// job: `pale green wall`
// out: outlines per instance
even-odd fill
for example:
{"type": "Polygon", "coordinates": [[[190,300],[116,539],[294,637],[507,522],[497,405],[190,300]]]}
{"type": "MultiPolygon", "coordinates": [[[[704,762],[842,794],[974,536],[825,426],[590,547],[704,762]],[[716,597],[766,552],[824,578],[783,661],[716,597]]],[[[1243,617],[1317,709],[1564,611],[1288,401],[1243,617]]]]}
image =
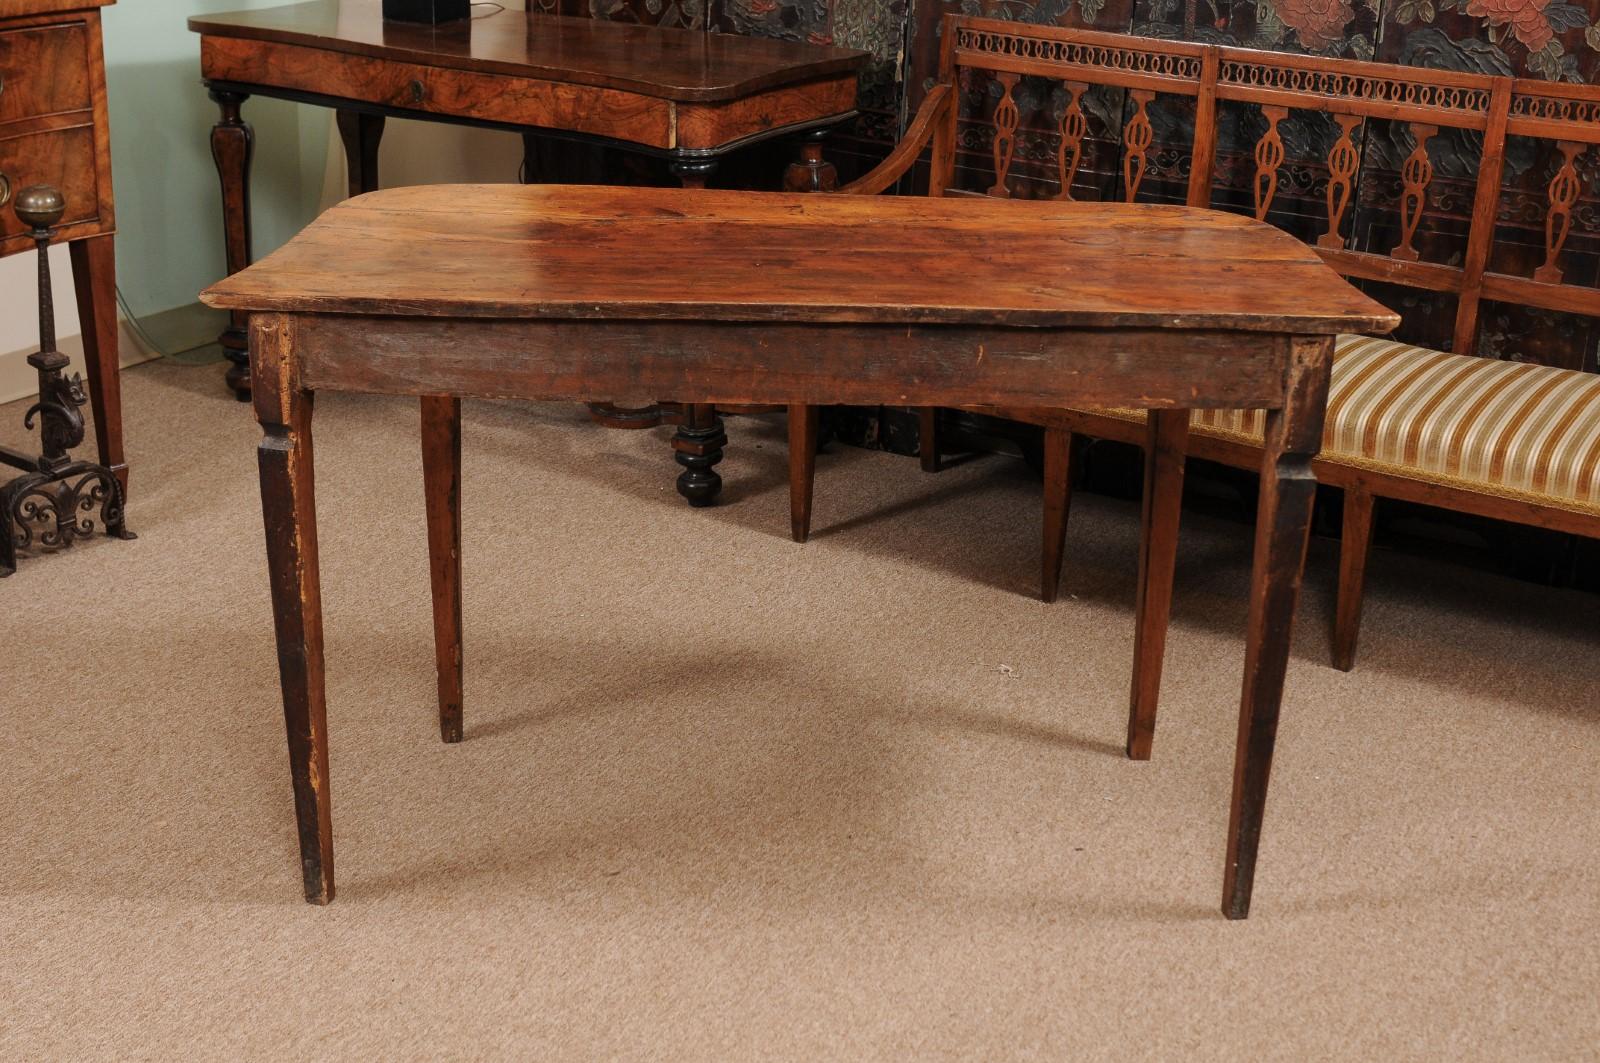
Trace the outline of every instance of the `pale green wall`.
{"type": "MultiPolygon", "coordinates": [[[[103,10],[118,238],[118,283],[135,314],[142,318],[194,303],[198,291],[222,275],[224,266],[218,181],[209,148],[209,132],[218,112],[200,82],[199,37],[186,28],[190,14],[272,6],[285,0],[123,0],[103,10]]],[[[260,256],[280,245],[315,216],[327,154],[329,114],[326,110],[253,97],[245,103],[243,114],[257,132],[252,187],[255,254],[260,256]]]]}

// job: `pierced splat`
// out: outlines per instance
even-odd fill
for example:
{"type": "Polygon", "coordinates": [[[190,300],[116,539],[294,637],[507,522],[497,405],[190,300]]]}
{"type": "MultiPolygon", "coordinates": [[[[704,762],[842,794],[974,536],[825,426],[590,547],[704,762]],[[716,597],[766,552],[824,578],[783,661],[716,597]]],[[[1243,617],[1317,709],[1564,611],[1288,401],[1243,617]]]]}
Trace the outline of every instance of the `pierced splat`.
{"type": "Polygon", "coordinates": [[[1426,206],[1427,189],[1434,174],[1434,169],[1428,157],[1426,144],[1438,131],[1438,126],[1413,122],[1411,128],[1416,141],[1415,147],[1402,165],[1401,176],[1403,185],[1400,208],[1402,228],[1402,240],[1390,253],[1393,258],[1416,262],[1420,256],[1411,243],[1426,206]]]}
{"type": "Polygon", "coordinates": [[[1071,187],[1082,160],[1083,139],[1087,131],[1087,119],[1082,107],[1082,97],[1088,86],[1083,83],[1069,81],[1062,83],[1068,95],[1068,104],[1060,123],[1060,137],[1057,154],[1060,189],[1055,198],[1059,200],[1072,200],[1071,187]]]}
{"type": "Polygon", "coordinates": [[[1154,132],[1147,111],[1147,105],[1155,97],[1153,90],[1130,90],[1129,95],[1135,102],[1135,112],[1125,128],[1123,169],[1125,201],[1133,203],[1144,174],[1148,151],[1153,141],[1154,132]]]}
{"type": "Polygon", "coordinates": [[[1563,272],[1557,261],[1571,229],[1571,213],[1582,187],[1574,161],[1585,149],[1584,143],[1562,140],[1556,144],[1564,159],[1548,186],[1549,208],[1546,220],[1546,260],[1534,273],[1534,280],[1549,283],[1561,283],[1563,272]]]}
{"type": "Polygon", "coordinates": [[[1285,151],[1278,125],[1287,115],[1288,109],[1282,106],[1264,105],[1261,110],[1268,123],[1268,128],[1257,144],[1254,153],[1256,168],[1253,184],[1255,217],[1259,221],[1264,221],[1276,192],[1278,183],[1278,169],[1284,163],[1285,151]]]}
{"type": "Polygon", "coordinates": [[[1016,143],[1016,131],[1021,115],[1012,91],[1020,78],[1017,73],[1001,72],[995,76],[1004,88],[1003,95],[994,113],[995,133],[993,144],[994,167],[996,178],[994,185],[988,190],[990,195],[1000,197],[1010,197],[1006,182],[1016,143]]]}
{"type": "Polygon", "coordinates": [[[1341,134],[1328,155],[1329,177],[1326,193],[1329,222],[1329,229],[1317,241],[1319,248],[1340,249],[1345,245],[1340,230],[1342,219],[1351,202],[1354,178],[1361,158],[1353,140],[1353,132],[1362,120],[1361,116],[1348,114],[1332,114],[1333,119],[1340,125],[1341,134]]]}

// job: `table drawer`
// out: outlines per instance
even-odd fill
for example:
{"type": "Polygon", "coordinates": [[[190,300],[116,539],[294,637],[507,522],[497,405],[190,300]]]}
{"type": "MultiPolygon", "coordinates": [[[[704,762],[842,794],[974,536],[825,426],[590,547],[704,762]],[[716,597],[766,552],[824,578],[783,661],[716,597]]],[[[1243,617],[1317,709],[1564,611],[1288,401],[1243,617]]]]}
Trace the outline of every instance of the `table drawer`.
{"type": "MultiPolygon", "coordinates": [[[[94,130],[91,123],[59,128],[0,139],[0,195],[5,195],[9,184],[9,199],[22,189],[34,184],[49,184],[61,190],[66,200],[66,211],[61,222],[63,226],[95,221],[100,213],[96,172],[94,130]]],[[[27,231],[7,202],[0,210],[0,243],[27,231]]]]}
{"type": "Polygon", "coordinates": [[[0,30],[0,123],[91,108],[91,99],[88,72],[89,38],[86,23],[79,21],[0,30]]]}

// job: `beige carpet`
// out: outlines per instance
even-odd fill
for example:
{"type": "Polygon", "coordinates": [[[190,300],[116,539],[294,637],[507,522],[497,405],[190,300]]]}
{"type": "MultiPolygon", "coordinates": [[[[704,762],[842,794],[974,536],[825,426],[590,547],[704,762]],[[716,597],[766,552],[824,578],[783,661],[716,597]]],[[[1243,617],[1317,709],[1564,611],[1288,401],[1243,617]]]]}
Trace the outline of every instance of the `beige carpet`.
{"type": "MultiPolygon", "coordinates": [[[[1188,519],[1154,761],[1122,758],[1137,517],[1130,504],[1080,497],[1070,533],[1068,596],[1051,608],[1033,601],[1039,489],[1018,462],[992,457],[928,477],[910,459],[846,449],[818,460],[817,537],[803,548],[788,542],[781,418],[734,421],[724,506],[692,512],[675,495],[665,432],[606,432],[569,406],[469,403],[466,416],[467,741],[451,748],[437,741],[414,406],[385,398],[324,397],[316,422],[339,899],[325,910],[301,902],[255,482],[253,419],[222,392],[217,370],[152,365],[126,375],[137,543],[94,541],[23,566],[0,586],[4,719],[0,734],[0,1059],[1595,1059],[1600,1052],[1600,662],[1596,599],[1378,553],[1359,670],[1346,676],[1325,665],[1332,550],[1316,545],[1279,744],[1252,919],[1229,924],[1218,912],[1249,544],[1238,526],[1188,519]]],[[[20,406],[0,408],[0,440],[21,442],[20,406]]]]}

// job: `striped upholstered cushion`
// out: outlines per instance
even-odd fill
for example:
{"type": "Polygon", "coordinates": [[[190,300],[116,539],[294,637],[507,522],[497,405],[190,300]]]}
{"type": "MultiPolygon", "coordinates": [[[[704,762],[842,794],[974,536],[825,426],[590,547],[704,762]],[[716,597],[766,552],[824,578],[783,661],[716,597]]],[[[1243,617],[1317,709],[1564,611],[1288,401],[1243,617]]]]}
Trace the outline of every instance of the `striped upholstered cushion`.
{"type": "MultiPolygon", "coordinates": [[[[1532,499],[1571,510],[1600,514],[1600,375],[1442,352],[1369,337],[1342,334],[1337,343],[1322,456],[1324,460],[1501,496],[1532,499]]],[[[1191,426],[1196,433],[1260,443],[1264,432],[1265,411],[1208,410],[1195,412],[1191,426]]],[[[1134,411],[1115,411],[1119,416],[1144,416],[1134,411]]]]}

